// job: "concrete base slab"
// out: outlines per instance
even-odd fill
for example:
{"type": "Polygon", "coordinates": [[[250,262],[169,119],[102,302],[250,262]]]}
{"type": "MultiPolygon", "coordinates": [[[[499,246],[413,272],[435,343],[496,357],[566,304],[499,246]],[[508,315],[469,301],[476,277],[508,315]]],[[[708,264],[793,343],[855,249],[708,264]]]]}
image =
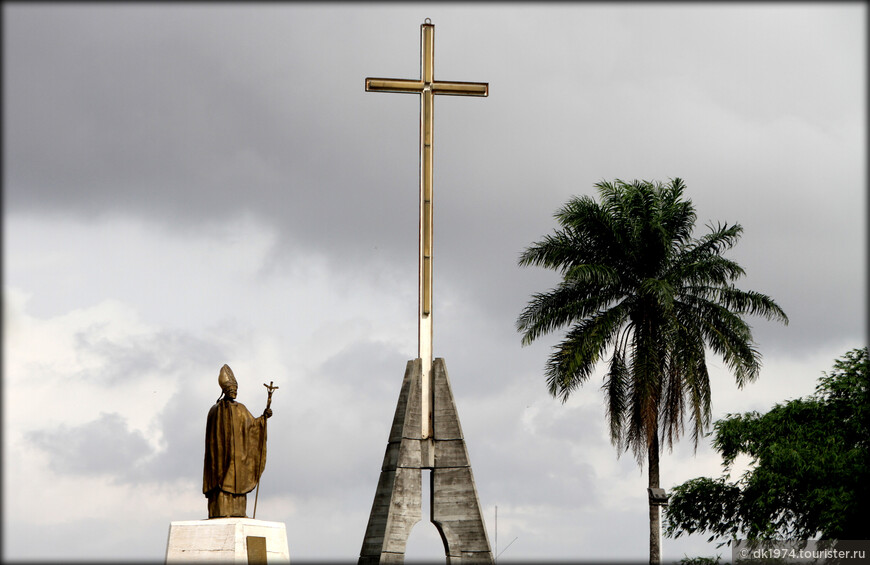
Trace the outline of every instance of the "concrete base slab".
{"type": "Polygon", "coordinates": [[[285,523],[257,520],[246,518],[216,518],[215,519],[188,521],[173,521],[170,525],[166,555],[166,563],[192,562],[215,562],[257,564],[276,563],[289,563],[289,552],[285,523]]]}

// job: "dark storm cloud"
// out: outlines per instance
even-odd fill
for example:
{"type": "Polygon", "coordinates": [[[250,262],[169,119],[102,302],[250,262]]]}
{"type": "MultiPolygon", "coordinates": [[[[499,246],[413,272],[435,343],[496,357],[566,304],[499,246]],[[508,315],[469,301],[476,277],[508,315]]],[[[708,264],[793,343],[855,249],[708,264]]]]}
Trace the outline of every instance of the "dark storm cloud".
{"type": "Polygon", "coordinates": [[[387,383],[391,383],[387,391],[394,392],[391,385],[404,374],[404,368],[408,356],[407,352],[398,351],[395,345],[374,340],[365,340],[355,342],[335,354],[322,363],[315,373],[316,378],[329,379],[337,384],[352,386],[362,382],[367,383],[362,392],[368,396],[379,397],[384,390],[373,391],[369,389],[387,383]],[[361,359],[365,359],[365,365],[361,365],[361,359]]]}
{"type": "MultiPolygon", "coordinates": [[[[98,8],[73,6],[22,12],[10,9],[7,21],[10,48],[7,54],[6,133],[9,143],[7,178],[8,209],[52,209],[88,215],[110,211],[142,213],[177,227],[251,210],[310,245],[341,249],[358,245],[350,233],[371,233],[379,241],[377,226],[393,199],[378,198],[396,187],[385,179],[404,176],[413,182],[416,166],[413,144],[388,142],[376,151],[395,157],[397,147],[408,146],[407,158],[390,159],[389,166],[374,168],[366,154],[371,133],[383,128],[364,108],[362,50],[336,48],[362,41],[360,32],[343,35],[335,23],[308,17],[306,9],[245,10],[198,7],[159,8],[146,5],[98,8]]],[[[411,110],[407,132],[414,141],[414,98],[397,102],[411,110]]],[[[409,190],[408,202],[412,207],[417,193],[409,190]]],[[[413,227],[413,207],[408,222],[413,227]]]]}
{"type": "MultiPolygon", "coordinates": [[[[372,480],[376,481],[398,390],[395,384],[400,381],[405,362],[393,347],[370,340],[340,351],[304,377],[305,381],[323,385],[298,387],[284,381],[275,395],[269,435],[268,473],[264,477],[269,495],[293,494],[304,498],[327,496],[336,491],[363,492],[368,496],[372,480]],[[374,453],[368,471],[348,476],[347,466],[356,467],[374,453]],[[365,418],[368,413],[382,414],[377,418],[365,418]],[[331,449],[323,450],[324,442],[328,442],[331,449]]],[[[140,450],[139,442],[144,441],[138,432],[129,432],[116,442],[127,441],[124,452],[137,449],[142,453],[126,464],[118,462],[115,466],[81,465],[81,473],[102,473],[112,471],[116,482],[139,484],[197,478],[202,473],[205,416],[220,392],[217,385],[204,390],[200,383],[203,372],[194,368],[214,364],[216,346],[199,344],[197,340],[176,338],[172,343],[189,345],[183,349],[162,349],[162,356],[169,360],[183,360],[192,367],[189,377],[178,379],[172,396],[155,418],[161,438],[160,450],[140,450]]],[[[34,441],[46,451],[73,434],[81,445],[100,445],[106,434],[104,418],[71,431],[44,431],[34,434],[34,441]]],[[[95,353],[104,355],[104,366],[114,372],[120,369],[119,359],[154,359],[155,352],[146,344],[164,340],[148,339],[139,351],[131,346],[121,354],[105,344],[95,353]]],[[[262,413],[262,388],[241,387],[239,399],[255,417],[262,413]]],[[[111,428],[126,430],[126,422],[114,414],[111,428]]],[[[135,378],[139,372],[124,373],[126,378],[135,378]]],[[[72,457],[61,454],[58,465],[72,457]]],[[[132,364],[139,370],[145,370],[138,361],[132,364]]]]}
{"type": "Polygon", "coordinates": [[[27,437],[37,447],[49,455],[49,468],[60,474],[125,476],[129,474],[153,451],[140,431],[129,430],[125,419],[118,413],[102,413],[97,419],[79,426],[68,426],[64,425],[52,430],[39,430],[27,433],[27,437]]]}
{"type": "Polygon", "coordinates": [[[161,412],[155,416],[159,424],[163,440],[160,451],[124,479],[132,483],[149,482],[159,483],[181,479],[193,480],[195,484],[202,477],[204,454],[205,423],[209,408],[217,399],[221,391],[216,385],[213,390],[214,398],[208,398],[192,384],[194,379],[182,380],[177,390],[161,412]]]}
{"type": "Polygon", "coordinates": [[[74,335],[76,351],[84,355],[94,355],[102,360],[98,368],[81,371],[73,377],[110,386],[137,380],[149,374],[165,374],[185,369],[176,365],[178,359],[183,359],[186,366],[195,366],[206,363],[220,357],[221,350],[214,342],[179,331],[154,333],[124,338],[110,338],[105,336],[102,325],[94,325],[74,335]]]}
{"type": "Polygon", "coordinates": [[[436,261],[439,280],[468,288],[470,300],[508,325],[542,276],[518,271],[514,261],[523,248],[553,228],[552,213],[573,194],[592,194],[597,180],[685,178],[700,220],[741,222],[747,231],[736,253],[749,274],[744,286],[778,298],[794,321],[788,331],[759,320],[757,337],[781,349],[864,330],[852,297],[863,289],[863,231],[853,228],[863,213],[843,221],[841,210],[863,209],[863,161],[848,152],[864,138],[850,129],[861,107],[860,57],[842,58],[848,47],[862,48],[857,27],[835,17],[817,26],[812,11],[695,9],[574,6],[530,12],[528,6],[498,8],[407,7],[291,6],[126,6],[10,7],[5,14],[5,202],[7,212],[50,210],[89,217],[111,211],[143,216],[177,230],[196,229],[203,220],[220,221],[247,211],[282,233],[270,263],[292,262],[295,245],[324,252],[333,268],[355,270],[380,260],[413,266],[416,252],[418,101],[414,95],[364,93],[364,76],[417,77],[419,22],[428,15],[437,23],[436,78],[491,82],[489,99],[442,97],[436,101],[436,261]],[[826,185],[840,187],[832,200],[820,203],[814,193],[826,185]],[[831,280],[841,281],[826,301],[817,300],[831,280]],[[806,260],[821,267],[810,278],[800,266],[806,260]]]}
{"type": "MultiPolygon", "coordinates": [[[[201,385],[202,366],[212,366],[225,352],[225,348],[210,339],[193,336],[181,331],[148,333],[122,339],[100,337],[101,326],[97,324],[76,336],[76,350],[78,354],[98,359],[94,369],[80,372],[70,376],[90,384],[99,383],[113,388],[148,378],[171,376],[175,380],[174,384],[155,382],[153,395],[165,395],[168,390],[176,389],[161,412],[154,415],[162,442],[158,449],[153,448],[140,431],[129,429],[123,405],[118,412],[100,414],[95,420],[78,426],[63,426],[29,432],[27,437],[38,447],[50,456],[50,466],[55,472],[85,475],[108,475],[114,483],[156,483],[198,476],[202,472],[203,432],[207,411],[220,392],[216,384],[206,395],[201,385]]],[[[135,396],[126,399],[132,410],[139,399],[135,396]]]]}
{"type": "Polygon", "coordinates": [[[278,494],[292,494],[304,500],[340,495],[341,499],[363,493],[362,499],[369,497],[372,481],[376,482],[388,436],[406,358],[394,345],[374,340],[360,340],[330,356],[304,377],[306,381],[320,384],[299,394],[293,387],[283,391],[281,414],[273,417],[270,423],[280,436],[272,435],[277,443],[270,456],[272,484],[269,491],[278,494]],[[358,469],[355,473],[347,473],[348,468],[358,469]]]}
{"type": "MultiPolygon", "coordinates": [[[[510,413],[517,418],[501,417],[497,426],[491,426],[487,434],[499,433],[503,441],[493,442],[468,440],[470,453],[477,477],[486,478],[479,487],[486,499],[494,503],[517,506],[542,504],[557,507],[566,506],[577,509],[596,507],[603,502],[594,485],[604,479],[592,464],[591,457],[575,457],[573,450],[581,443],[585,445],[584,452],[591,455],[590,446],[594,438],[600,437],[601,416],[594,408],[574,412],[568,417],[548,422],[533,434],[521,426],[522,413],[510,413]],[[558,453],[568,464],[555,464],[551,458],[558,453]],[[553,429],[558,423],[559,429],[553,429]]],[[[479,433],[474,435],[468,434],[469,438],[487,437],[479,433]]]]}

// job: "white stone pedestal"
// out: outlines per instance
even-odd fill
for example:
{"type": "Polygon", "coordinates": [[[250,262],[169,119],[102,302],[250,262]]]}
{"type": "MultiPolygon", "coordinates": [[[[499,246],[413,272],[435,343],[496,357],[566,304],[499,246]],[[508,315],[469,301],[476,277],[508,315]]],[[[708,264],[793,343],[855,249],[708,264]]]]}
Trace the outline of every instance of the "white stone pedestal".
{"type": "Polygon", "coordinates": [[[215,562],[260,564],[271,563],[289,563],[289,552],[285,524],[245,518],[216,518],[207,520],[185,521],[175,521],[170,524],[165,563],[194,562],[215,562]]]}

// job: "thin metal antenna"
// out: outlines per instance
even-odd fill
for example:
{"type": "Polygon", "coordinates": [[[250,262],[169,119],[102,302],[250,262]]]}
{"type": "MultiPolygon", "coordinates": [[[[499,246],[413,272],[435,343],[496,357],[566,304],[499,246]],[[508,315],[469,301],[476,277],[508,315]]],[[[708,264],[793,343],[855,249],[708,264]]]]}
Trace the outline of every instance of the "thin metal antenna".
{"type": "Polygon", "coordinates": [[[518,536],[517,536],[506,546],[504,550],[496,556],[496,560],[497,562],[497,557],[506,551],[518,538],[518,536]]]}
{"type": "Polygon", "coordinates": [[[500,553],[498,550],[498,519],[497,504],[495,507],[495,554],[494,563],[497,565],[498,557],[508,549],[518,538],[518,536],[513,539],[500,553]]]}

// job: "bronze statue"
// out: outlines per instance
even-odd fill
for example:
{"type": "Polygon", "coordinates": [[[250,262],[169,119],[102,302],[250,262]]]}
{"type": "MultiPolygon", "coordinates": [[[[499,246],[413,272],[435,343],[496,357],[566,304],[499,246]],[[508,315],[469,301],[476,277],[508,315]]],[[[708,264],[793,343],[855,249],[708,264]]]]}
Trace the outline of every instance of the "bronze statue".
{"type": "MultiPolygon", "coordinates": [[[[208,499],[208,518],[246,517],[246,494],[257,486],[266,461],[266,420],[273,414],[268,404],[262,416],[254,418],[244,405],[235,401],[238,385],[230,367],[225,364],[220,370],[218,382],[223,392],[214,406],[209,410],[206,427],[203,481],[203,493],[208,499]]],[[[269,386],[269,401],[272,391],[269,386]]]]}

